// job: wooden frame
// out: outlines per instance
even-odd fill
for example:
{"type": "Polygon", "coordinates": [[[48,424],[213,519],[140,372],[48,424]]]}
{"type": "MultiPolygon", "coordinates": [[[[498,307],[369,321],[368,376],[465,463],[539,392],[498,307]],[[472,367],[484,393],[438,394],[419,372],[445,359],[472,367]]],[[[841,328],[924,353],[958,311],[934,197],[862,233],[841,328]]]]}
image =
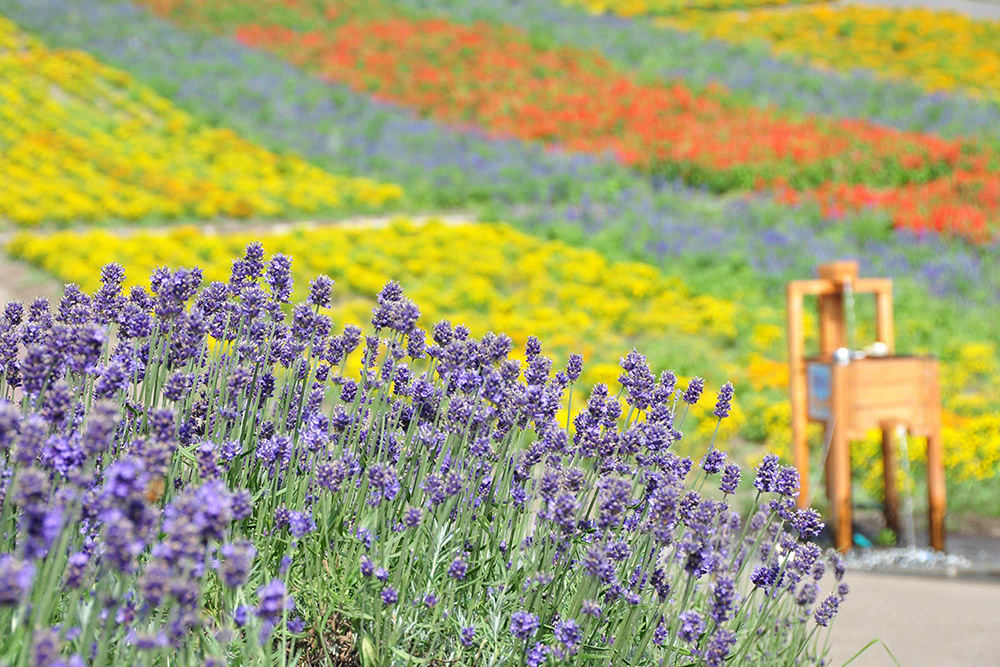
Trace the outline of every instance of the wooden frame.
{"type": "Polygon", "coordinates": [[[845,551],[852,547],[850,439],[862,437],[868,428],[882,428],[886,492],[886,521],[899,534],[899,512],[895,448],[891,432],[901,423],[913,434],[927,437],[930,545],[943,552],[945,543],[944,518],[946,505],[940,425],[940,394],[936,360],[924,358],[892,357],[834,361],[834,351],[847,346],[844,295],[848,288],[856,294],[873,293],[876,300],[876,336],[886,345],[889,356],[895,352],[892,307],[892,280],[881,278],[859,278],[857,262],[836,262],[819,266],[817,279],[789,282],[787,290],[789,373],[793,458],[802,478],[799,506],[806,506],[810,500],[809,457],[807,426],[809,419],[808,364],[829,364],[830,391],[828,413],[816,419],[832,430],[826,465],[826,488],[837,549],[845,551]],[[804,296],[818,297],[820,346],[819,355],[808,360],[805,353],[804,296]]]}

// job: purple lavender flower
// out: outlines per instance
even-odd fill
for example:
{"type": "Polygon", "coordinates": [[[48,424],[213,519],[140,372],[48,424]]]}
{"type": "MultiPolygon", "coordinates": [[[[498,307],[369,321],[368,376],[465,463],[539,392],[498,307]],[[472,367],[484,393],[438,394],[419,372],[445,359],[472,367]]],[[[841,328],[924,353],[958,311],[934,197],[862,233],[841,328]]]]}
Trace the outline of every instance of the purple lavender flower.
{"type": "Polygon", "coordinates": [[[0,400],[0,453],[5,453],[9,451],[16,439],[20,428],[21,416],[19,411],[16,406],[5,400],[0,400]]]}
{"type": "Polygon", "coordinates": [[[280,253],[276,253],[272,257],[267,266],[265,278],[268,284],[271,288],[272,296],[277,303],[287,303],[291,295],[293,283],[291,272],[291,258],[280,253]]]}
{"type": "Polygon", "coordinates": [[[620,360],[620,365],[624,372],[619,376],[619,381],[627,391],[627,400],[629,404],[640,410],[646,410],[654,400],[655,385],[656,380],[650,369],[645,356],[632,349],[625,357],[620,360]]]}
{"type": "Polygon", "coordinates": [[[534,636],[540,625],[538,617],[530,612],[524,611],[516,611],[511,615],[510,628],[511,634],[516,638],[523,641],[528,641],[534,636]]]}
{"type": "Polygon", "coordinates": [[[113,443],[116,430],[120,421],[119,407],[115,404],[107,401],[98,401],[93,408],[84,433],[83,444],[86,452],[92,456],[106,451],[113,443]]]}
{"type": "Polygon", "coordinates": [[[234,492],[232,496],[232,506],[233,520],[238,521],[247,518],[252,512],[252,497],[249,491],[244,489],[239,489],[234,492]]]}
{"type": "Polygon", "coordinates": [[[682,640],[689,643],[693,643],[697,641],[705,630],[706,624],[704,619],[696,610],[688,610],[681,613],[678,618],[679,625],[677,636],[682,640]]]}
{"type": "Polygon", "coordinates": [[[560,642],[565,645],[571,654],[575,653],[579,646],[583,638],[582,631],[574,619],[568,619],[555,623],[553,630],[555,638],[560,642]]]}
{"type": "Polygon", "coordinates": [[[710,614],[713,620],[719,625],[725,623],[732,615],[736,604],[737,596],[735,584],[733,579],[727,576],[720,576],[716,581],[712,587],[712,605],[710,614]]]}
{"type": "Polygon", "coordinates": [[[35,570],[34,565],[29,561],[22,561],[9,554],[0,554],[0,606],[11,606],[19,604],[27,594],[31,587],[35,570]]]}
{"type": "Polygon", "coordinates": [[[334,285],[334,280],[325,275],[317,275],[310,283],[308,302],[313,305],[319,308],[324,308],[329,306],[334,285]]]}
{"type": "Polygon", "coordinates": [[[383,588],[380,595],[382,601],[385,606],[390,606],[398,602],[398,593],[393,587],[389,586],[383,588]]]}
{"type": "Polygon", "coordinates": [[[75,552],[68,557],[67,562],[64,579],[64,585],[69,589],[74,589],[79,588],[82,584],[90,559],[88,554],[84,552],[75,552]]]}
{"type": "Polygon", "coordinates": [[[772,586],[776,582],[779,571],[778,566],[758,566],[753,571],[750,578],[751,582],[757,587],[766,588],[772,586]]]}
{"type": "Polygon", "coordinates": [[[461,629],[459,635],[459,640],[462,645],[469,648],[473,643],[475,632],[475,626],[466,626],[461,629]]]}
{"type": "Polygon", "coordinates": [[[558,495],[552,505],[552,509],[551,514],[552,520],[564,529],[571,529],[575,526],[577,514],[582,505],[574,493],[563,493],[558,495]]]}
{"type": "Polygon", "coordinates": [[[422,512],[421,508],[416,507],[412,507],[405,510],[403,521],[408,528],[412,528],[416,527],[420,524],[422,517],[422,512]]]}
{"type": "Polygon", "coordinates": [[[574,353],[569,355],[566,367],[566,374],[571,382],[575,382],[581,375],[583,368],[583,355],[574,353]]]}
{"type": "Polygon", "coordinates": [[[619,478],[607,478],[601,482],[598,504],[599,508],[598,526],[603,529],[611,527],[620,522],[620,518],[631,499],[631,485],[627,480],[619,478]]]}
{"type": "Polygon", "coordinates": [[[774,481],[772,490],[783,496],[791,498],[797,497],[799,493],[800,483],[799,471],[793,466],[782,466],[774,477],[774,481]]]}
{"type": "Polygon", "coordinates": [[[723,470],[726,460],[726,456],[725,452],[714,448],[707,452],[701,463],[702,469],[708,474],[715,474],[723,470]]]}
{"type": "Polygon", "coordinates": [[[732,382],[728,382],[723,385],[718,394],[717,401],[713,414],[720,420],[729,416],[731,409],[731,403],[734,396],[734,388],[732,382]]]}
{"type": "Polygon", "coordinates": [[[720,489],[722,493],[729,495],[734,494],[738,488],[742,473],[738,464],[731,463],[726,465],[723,470],[720,482],[720,489]]]}
{"type": "Polygon", "coordinates": [[[818,626],[824,627],[828,627],[830,623],[835,616],[839,608],[840,598],[835,594],[831,594],[824,599],[814,614],[814,618],[818,626]]]}
{"type": "Polygon", "coordinates": [[[546,657],[550,650],[550,648],[544,644],[539,642],[526,652],[525,657],[525,663],[526,667],[541,667],[546,661],[546,657]]]}
{"type": "Polygon", "coordinates": [[[525,346],[525,357],[528,362],[532,361],[536,357],[541,353],[542,347],[538,338],[534,336],[528,336],[525,346]]]}
{"type": "Polygon", "coordinates": [[[219,566],[219,576],[228,588],[238,588],[244,584],[249,573],[256,555],[256,549],[249,541],[244,540],[227,544],[222,546],[221,553],[223,558],[219,566]]]}
{"type": "Polygon", "coordinates": [[[300,538],[311,532],[317,528],[311,512],[304,512],[294,511],[290,513],[289,525],[292,535],[297,538],[300,538]]]}
{"type": "Polygon", "coordinates": [[[754,487],[760,492],[770,492],[775,490],[775,484],[780,465],[779,459],[776,455],[768,453],[764,456],[762,460],[755,469],[756,475],[754,482],[754,487]]]}
{"type": "Polygon", "coordinates": [[[839,552],[833,551],[832,550],[828,552],[830,563],[834,570],[835,579],[839,582],[842,580],[846,570],[846,565],[842,556],[839,552]]]}
{"type": "Polygon", "coordinates": [[[708,667],[723,667],[736,640],[736,636],[733,631],[727,628],[719,628],[711,637],[703,654],[703,658],[708,667]]]}
{"type": "Polygon", "coordinates": [[[581,613],[597,618],[601,616],[601,609],[599,605],[596,601],[589,599],[585,599],[581,605],[581,613]]]}
{"type": "Polygon", "coordinates": [[[810,607],[815,601],[819,592],[819,585],[814,581],[806,581],[795,595],[796,603],[802,607],[810,607]]]}
{"type": "Polygon", "coordinates": [[[293,606],[291,599],[287,594],[284,582],[279,579],[275,579],[258,589],[258,605],[254,613],[273,627],[278,621],[285,610],[291,610],[293,606]]]}
{"type": "Polygon", "coordinates": [[[42,628],[35,631],[33,639],[32,653],[33,663],[36,667],[52,667],[58,662],[62,648],[62,642],[58,628],[42,628]]]}
{"type": "Polygon", "coordinates": [[[825,524],[822,522],[821,517],[817,511],[811,508],[807,508],[798,510],[792,520],[792,527],[799,535],[801,539],[806,540],[812,539],[819,535],[823,529],[825,524]]]}
{"type": "Polygon", "coordinates": [[[681,397],[682,401],[690,405],[696,404],[700,398],[704,388],[704,379],[696,376],[691,379],[687,388],[681,397]]]}
{"type": "Polygon", "coordinates": [[[468,564],[463,557],[457,557],[452,562],[448,569],[448,576],[454,579],[461,581],[465,579],[468,569],[468,564]]]}

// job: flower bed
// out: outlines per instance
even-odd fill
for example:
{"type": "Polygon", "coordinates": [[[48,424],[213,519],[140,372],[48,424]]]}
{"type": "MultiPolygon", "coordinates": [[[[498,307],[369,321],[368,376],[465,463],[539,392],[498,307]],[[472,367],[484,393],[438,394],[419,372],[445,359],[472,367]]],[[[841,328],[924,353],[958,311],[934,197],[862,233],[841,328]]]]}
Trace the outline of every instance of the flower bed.
{"type": "MultiPolygon", "coordinates": [[[[455,126],[475,124],[496,135],[543,141],[576,151],[598,153],[609,152],[625,163],[721,191],[788,185],[798,190],[830,189],[839,184],[863,184],[893,188],[938,181],[959,170],[974,180],[991,180],[997,161],[992,151],[974,143],[892,130],[860,121],[790,117],[768,109],[740,106],[722,92],[695,93],[681,84],[645,83],[592,51],[536,44],[528,35],[506,27],[482,23],[460,24],[440,19],[378,18],[393,15],[393,5],[366,4],[362,10],[349,2],[327,4],[325,9],[291,5],[274,15],[223,0],[192,5],[179,0],[153,2],[155,11],[233,34],[244,43],[269,49],[330,79],[416,109],[455,126]],[[274,23],[242,23],[256,19],[274,23]]],[[[996,211],[972,190],[935,185],[923,191],[927,211],[894,216],[895,223],[962,235],[977,241],[992,240],[996,233],[996,211]],[[960,209],[969,213],[953,220],[952,212],[960,209]]]]}
{"type": "MultiPolygon", "coordinates": [[[[295,275],[304,289],[305,277],[319,272],[333,277],[339,286],[332,313],[338,321],[363,325],[373,304],[370,296],[388,279],[405,279],[410,293],[420,301],[428,318],[463,321],[475,335],[504,330],[520,348],[532,334],[544,338],[557,353],[581,352],[592,360],[581,381],[587,388],[600,381],[610,385],[618,377],[617,359],[634,346],[650,348],[656,363],[685,351],[680,370],[691,373],[708,363],[717,366],[715,345],[729,345],[737,336],[737,323],[747,317],[734,302],[693,293],[680,279],[668,277],[649,264],[608,260],[598,252],[526,235],[506,225],[481,224],[419,223],[399,219],[386,226],[328,226],[271,234],[231,234],[208,237],[191,228],[178,228],[168,233],[134,233],[124,237],[108,232],[63,232],[44,236],[18,235],[7,251],[89,291],[100,286],[90,267],[118,259],[132,276],[146,276],[159,266],[200,265],[207,280],[224,280],[230,274],[230,258],[252,238],[261,239],[267,250],[297,257],[295,275]]],[[[737,429],[741,420],[738,411],[732,422],[737,429]]],[[[697,423],[699,412],[688,421],[697,423]]]]}
{"type": "MultiPolygon", "coordinates": [[[[632,347],[647,348],[655,366],[675,360],[674,368],[687,376],[711,370],[710,385],[729,377],[745,388],[720,433],[725,440],[740,435],[788,458],[790,431],[780,309],[695,293],[684,283],[647,264],[608,260],[599,253],[526,235],[504,225],[420,223],[398,220],[387,226],[305,228],[269,235],[233,234],[207,237],[193,229],[179,228],[167,233],[133,233],[123,238],[106,231],[66,232],[42,236],[20,235],[7,247],[7,251],[89,291],[99,287],[98,279],[89,268],[115,259],[123,263],[129,275],[144,276],[161,266],[201,265],[207,280],[224,280],[231,270],[229,258],[256,235],[269,251],[297,257],[295,275],[304,291],[305,277],[320,272],[335,278],[339,287],[330,312],[340,322],[363,325],[374,302],[367,296],[389,279],[404,279],[429,318],[465,322],[477,337],[490,331],[507,331],[520,348],[532,334],[542,336],[556,355],[581,352],[590,360],[579,381],[585,390],[598,383],[613,384],[620,372],[615,361],[632,347]]],[[[994,344],[967,342],[944,364],[943,387],[947,419],[946,464],[949,481],[998,480],[995,467],[980,463],[1000,459],[1000,440],[994,396],[1000,391],[1000,369],[994,344]]],[[[880,470],[868,463],[881,442],[875,435],[855,445],[857,473],[871,495],[881,494],[880,470]]],[[[696,405],[687,419],[689,430],[701,438],[709,437],[715,425],[710,413],[696,405]]],[[[957,345],[956,332],[945,332],[936,349],[957,345]]],[[[910,454],[919,464],[925,451],[916,443],[910,454]]],[[[900,336],[913,335],[901,320],[900,336]]]]}
{"type": "Polygon", "coordinates": [[[764,41],[775,53],[797,56],[840,69],[866,68],[887,76],[917,82],[929,91],[959,90],[971,95],[1000,99],[1000,22],[972,19],[957,13],[914,8],[887,8],[856,6],[819,7],[790,11],[757,11],[748,13],[686,14],[671,19],[669,24],[695,30],[709,37],[740,42],[764,41]]]}
{"type": "MultiPolygon", "coordinates": [[[[233,264],[229,281],[205,284],[200,270],[156,270],[145,289],[123,292],[120,266],[104,266],[100,289],[91,297],[70,286],[54,312],[44,301],[6,306],[0,324],[5,345],[0,366],[0,453],[5,469],[0,538],[0,656],[12,663],[120,664],[182,662],[279,665],[298,659],[331,660],[331,645],[368,665],[402,665],[420,658],[508,665],[511,655],[530,665],[591,659],[636,663],[698,659],[709,665],[790,662],[821,664],[828,628],[847,592],[842,561],[809,541],[823,528],[817,513],[794,509],[798,475],[769,456],[757,468],[746,516],[730,507],[742,475],[714,441],[698,462],[673,454],[688,405],[711,402],[695,379],[680,387],[670,371],[655,375],[637,351],[620,360],[626,413],[607,387],[595,387],[571,430],[554,418],[582,367],[578,356],[557,373],[535,338],[526,344],[524,365],[510,359],[511,339],[494,333],[473,339],[462,325],[436,324],[429,335],[419,328],[420,311],[395,282],[380,290],[371,317],[374,335],[336,326],[326,314],[333,282],[321,276],[311,281],[307,301],[288,306],[293,287],[290,259],[253,245],[233,264]],[[362,372],[344,376],[344,358],[362,353],[362,372]]],[[[717,421],[728,418],[733,387],[727,384],[713,403],[717,421]]]]}
{"type": "Polygon", "coordinates": [[[229,130],[208,128],[123,73],[102,65],[81,51],[51,50],[0,16],[0,95],[6,100],[0,107],[0,169],[5,174],[0,186],[0,217],[22,225],[56,222],[226,216],[239,218],[379,209],[403,196],[400,187],[359,178],[346,178],[327,173],[295,157],[275,155],[248,142],[229,130]]]}
{"type": "Polygon", "coordinates": [[[651,15],[668,15],[696,13],[700,11],[717,11],[736,10],[776,6],[785,7],[791,5],[828,2],[832,0],[559,0],[563,5],[579,7],[595,14],[612,13],[628,17],[651,15]]]}

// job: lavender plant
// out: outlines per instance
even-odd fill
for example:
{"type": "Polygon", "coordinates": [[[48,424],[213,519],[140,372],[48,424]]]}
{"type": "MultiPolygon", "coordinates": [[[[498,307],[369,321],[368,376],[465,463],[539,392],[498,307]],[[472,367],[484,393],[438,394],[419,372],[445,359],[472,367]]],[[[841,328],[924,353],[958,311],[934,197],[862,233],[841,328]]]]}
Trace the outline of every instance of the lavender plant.
{"type": "MultiPolygon", "coordinates": [[[[734,508],[741,470],[712,440],[699,463],[673,453],[688,407],[705,398],[700,377],[681,384],[670,370],[656,376],[638,351],[622,357],[618,391],[597,384],[580,410],[574,410],[571,390],[584,361],[574,354],[562,370],[529,338],[523,363],[512,358],[513,342],[502,333],[473,338],[466,327],[440,321],[427,333],[418,326],[419,310],[394,281],[379,292],[369,336],[350,324],[338,331],[326,313],[334,282],[321,275],[310,283],[306,300],[292,307],[291,259],[251,244],[233,266],[230,281],[204,284],[199,269],[156,270],[148,285],[124,293],[121,267],[104,266],[101,289],[89,296],[70,284],[55,309],[44,300],[6,305],[0,324],[0,663],[12,665],[205,664],[423,664],[543,665],[588,662],[610,665],[820,664],[827,650],[828,628],[847,592],[841,559],[810,542],[823,527],[817,512],[795,509],[798,474],[769,455],[757,466],[748,514],[734,508]],[[346,361],[354,353],[362,354],[360,375],[346,373],[346,361]],[[836,581],[821,593],[828,562],[836,581]]],[[[728,418],[734,387],[726,383],[716,397],[714,416],[728,418]]]]}

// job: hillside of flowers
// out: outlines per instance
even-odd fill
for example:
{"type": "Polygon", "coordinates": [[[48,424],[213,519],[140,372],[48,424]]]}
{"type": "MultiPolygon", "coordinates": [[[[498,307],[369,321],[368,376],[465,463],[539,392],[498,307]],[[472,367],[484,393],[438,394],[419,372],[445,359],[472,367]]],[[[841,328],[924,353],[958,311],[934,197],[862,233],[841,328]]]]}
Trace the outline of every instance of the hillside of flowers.
{"type": "MultiPolygon", "coordinates": [[[[435,315],[469,322],[477,333],[504,329],[522,343],[530,333],[544,334],[559,351],[597,352],[584,382],[613,381],[617,358],[630,344],[646,348],[654,359],[692,375],[711,365],[745,387],[730,434],[780,453],[788,453],[781,305],[772,296],[785,280],[810,275],[816,262],[846,256],[860,257],[864,272],[896,278],[900,348],[941,355],[946,361],[945,397],[949,475],[954,481],[995,480],[1000,441],[997,429],[997,336],[986,315],[1000,298],[1000,273],[989,257],[995,245],[899,230],[879,211],[835,212],[792,196],[788,189],[722,201],[653,170],[624,163],[617,153],[563,144],[558,123],[550,136],[518,135],[516,123],[505,134],[453,115],[415,117],[424,102],[386,99],[353,82],[328,84],[308,59],[303,69],[224,39],[182,29],[130,4],[89,0],[88,12],[74,10],[80,3],[5,0],[0,5],[21,27],[7,30],[41,49],[83,49],[120,70],[132,86],[149,85],[205,131],[239,135],[289,160],[300,159],[382,193],[378,204],[481,211],[485,220],[505,220],[526,232],[562,242],[508,255],[481,257],[480,242],[515,244],[507,227],[439,225],[416,233],[398,225],[364,234],[317,229],[293,233],[295,246],[276,239],[276,247],[339,279],[347,294],[370,295],[382,283],[408,271],[421,299],[435,315]],[[672,293],[673,315],[629,308],[656,289],[658,280],[672,293]],[[491,263],[538,276],[519,285],[505,285],[499,275],[480,272],[491,263]],[[432,257],[443,248],[469,247],[443,256],[455,265],[426,272],[411,257],[432,257]],[[613,296],[624,272],[636,286],[613,296]],[[566,255],[571,246],[589,247],[589,255],[566,255]],[[955,328],[959,302],[969,321],[955,328]],[[564,273],[572,266],[591,266],[580,275],[564,273]],[[568,304],[584,308],[563,316],[568,304]]],[[[330,26],[332,36],[352,21],[424,21],[440,30],[418,35],[413,58],[431,57],[447,35],[473,40],[467,48],[488,57],[489,35],[530,28],[541,21],[531,5],[511,17],[525,27],[463,22],[491,17],[474,2],[453,7],[454,19],[443,21],[445,4],[282,3],[282,11],[214,0],[207,3],[150,3],[151,8],[194,28],[203,20],[236,31],[258,16],[304,31],[330,26]]],[[[171,235],[21,236],[7,250],[65,279],[93,287],[93,265],[121,260],[133,275],[142,275],[159,265],[200,265],[217,276],[227,269],[224,258],[260,234],[202,238],[190,230],[171,235]]],[[[659,88],[644,66],[628,66],[607,49],[554,41],[564,23],[552,22],[551,38],[525,44],[524,57],[549,58],[548,70],[537,69],[538,95],[564,95],[562,73],[576,71],[580,81],[604,85],[597,75],[632,73],[637,90],[684,90],[675,78],[659,88]]],[[[882,136],[953,151],[962,160],[993,149],[977,128],[968,139],[907,129],[887,133],[876,118],[864,120],[882,136]]],[[[730,105],[746,105],[743,96],[692,82],[687,102],[717,121],[730,105]]],[[[804,116],[797,109],[778,115],[767,106],[760,122],[842,123],[842,119],[804,116]]],[[[562,118],[560,122],[588,142],[622,141],[614,135],[580,130],[585,119],[562,118]]],[[[341,304],[344,317],[362,325],[370,301],[361,295],[341,304]]],[[[444,101],[459,80],[426,81],[423,90],[444,101]]],[[[913,190],[940,188],[939,180],[894,188],[906,205],[914,205],[913,190]]],[[[961,488],[955,502],[975,505],[985,487],[961,488]]],[[[324,212],[322,192],[289,209],[324,212]]],[[[556,8],[558,18],[602,22],[605,18],[556,8]]],[[[488,102],[494,83],[486,79],[467,99],[488,102]]],[[[862,477],[877,497],[880,470],[865,468],[862,477]]],[[[896,165],[901,178],[920,180],[919,169],[896,165]]],[[[990,194],[958,180],[965,191],[988,203],[990,194]]],[[[875,438],[858,445],[861,459],[879,446],[875,438]]],[[[278,175],[280,187],[301,188],[304,181],[278,175]]],[[[840,196],[857,196],[856,185],[840,184],[840,196]]],[[[637,20],[617,29],[648,29],[637,20]]],[[[391,71],[372,66],[369,73],[377,78],[391,71]]],[[[674,109],[697,124],[705,119],[674,109]]],[[[945,99],[956,110],[971,104],[945,99]]],[[[490,122],[513,122],[493,113],[490,122]]],[[[363,200],[347,207],[364,212],[363,200]]]]}
{"type": "Polygon", "coordinates": [[[783,197],[817,199],[831,212],[869,208],[886,210],[897,228],[955,233],[980,241],[994,239],[1000,207],[997,155],[991,147],[975,142],[902,132],[856,120],[801,117],[740,104],[721,90],[692,91],[678,81],[646,83],[593,51],[546,44],[541,46],[519,30],[483,23],[462,24],[439,18],[405,17],[404,8],[385,2],[357,4],[350,2],[283,4],[282,13],[269,12],[267,3],[250,6],[225,0],[210,3],[179,1],[149,3],[156,12],[193,25],[231,34],[242,43],[272,51],[327,78],[454,125],[476,124],[493,135],[543,141],[579,152],[610,153],[624,163],[719,192],[766,188],[779,190],[783,197]]]}
{"type": "Polygon", "coordinates": [[[342,213],[351,209],[374,211],[403,196],[398,186],[330,174],[294,156],[280,156],[253,145],[229,130],[207,127],[122,72],[103,65],[83,51],[50,49],[0,16],[0,62],[4,103],[0,109],[2,128],[0,164],[5,176],[0,187],[0,218],[17,225],[124,220],[208,219],[221,215],[234,218],[342,213]]]}
{"type": "MultiPolygon", "coordinates": [[[[812,276],[819,262],[856,258],[864,275],[893,278],[897,350],[940,358],[948,511],[961,517],[1000,516],[1000,262],[1000,106],[996,24],[938,12],[769,0],[0,0],[0,638],[0,665],[545,665],[828,665],[833,619],[849,598],[841,556],[823,551],[822,430],[813,425],[812,497],[802,499],[791,457],[784,283],[812,276]]],[[[880,432],[852,444],[856,503],[876,507],[883,494],[880,432]]],[[[926,444],[911,437],[903,489],[922,503],[926,444]]],[[[857,298],[854,335],[861,345],[873,341],[874,303],[857,298]]],[[[808,313],[808,346],[816,346],[816,321],[808,313]]]]}

